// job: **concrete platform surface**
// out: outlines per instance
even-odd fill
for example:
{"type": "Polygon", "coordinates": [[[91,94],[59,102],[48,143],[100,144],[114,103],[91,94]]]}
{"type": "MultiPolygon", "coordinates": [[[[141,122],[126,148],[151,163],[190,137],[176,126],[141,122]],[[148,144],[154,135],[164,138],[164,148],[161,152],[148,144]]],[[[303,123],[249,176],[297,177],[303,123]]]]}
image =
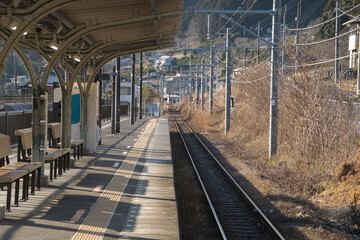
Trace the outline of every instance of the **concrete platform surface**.
{"type": "MultiPolygon", "coordinates": [[[[130,125],[128,121],[121,121],[121,133],[117,135],[110,135],[104,128],[102,142],[97,154],[87,156],[76,162],[75,166],[40,191],[36,191],[35,195],[30,195],[28,201],[20,202],[19,207],[11,207],[11,212],[6,212],[4,220],[0,221],[0,239],[179,239],[179,235],[176,204],[173,180],[173,172],[168,124],[167,119],[161,118],[138,120],[135,125],[130,125]]],[[[0,205],[5,203],[6,191],[0,191],[0,205]]]]}

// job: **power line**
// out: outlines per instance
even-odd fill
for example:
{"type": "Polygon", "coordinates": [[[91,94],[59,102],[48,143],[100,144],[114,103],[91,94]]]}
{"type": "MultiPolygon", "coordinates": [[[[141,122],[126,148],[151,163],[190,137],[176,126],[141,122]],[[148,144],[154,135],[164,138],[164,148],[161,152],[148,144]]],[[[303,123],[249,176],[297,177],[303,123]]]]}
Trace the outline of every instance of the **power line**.
{"type": "Polygon", "coordinates": [[[315,42],[306,43],[292,44],[289,45],[293,46],[307,46],[319,44],[333,40],[337,39],[344,36],[348,35],[348,34],[359,30],[360,28],[356,28],[356,29],[351,30],[336,37],[334,37],[330,38],[315,42]]]}
{"type": "Polygon", "coordinates": [[[240,84],[249,84],[258,82],[262,80],[271,76],[271,74],[267,75],[263,77],[250,81],[240,82],[242,81],[233,81],[233,83],[240,84]]]}
{"type": "Polygon", "coordinates": [[[321,26],[338,18],[339,18],[349,12],[360,6],[360,4],[357,5],[341,14],[338,15],[338,17],[334,17],[330,19],[329,19],[324,22],[314,25],[302,28],[288,28],[287,31],[301,31],[317,27],[321,26]]]}
{"type": "Polygon", "coordinates": [[[264,65],[265,65],[265,64],[270,62],[270,59],[267,59],[265,60],[261,63],[251,68],[249,68],[238,70],[233,70],[233,72],[240,72],[253,70],[258,68],[264,65]]]}
{"type": "Polygon", "coordinates": [[[248,0],[243,0],[242,4],[239,6],[235,12],[236,13],[233,13],[229,20],[223,25],[222,24],[221,28],[219,28],[217,32],[210,37],[210,39],[212,39],[220,33],[221,31],[229,22],[237,13],[243,6],[247,1],[248,0]]]}
{"type": "Polygon", "coordinates": [[[325,60],[321,62],[317,62],[306,64],[300,65],[297,67],[305,67],[312,66],[321,65],[326,63],[335,62],[333,61],[344,59],[349,57],[352,55],[348,55],[341,57],[328,60],[325,60]]]}
{"type": "Polygon", "coordinates": [[[268,52],[268,49],[262,52],[262,53],[257,56],[254,57],[250,59],[240,59],[238,58],[234,55],[231,56],[236,60],[240,62],[243,62],[252,61],[268,52]]]}

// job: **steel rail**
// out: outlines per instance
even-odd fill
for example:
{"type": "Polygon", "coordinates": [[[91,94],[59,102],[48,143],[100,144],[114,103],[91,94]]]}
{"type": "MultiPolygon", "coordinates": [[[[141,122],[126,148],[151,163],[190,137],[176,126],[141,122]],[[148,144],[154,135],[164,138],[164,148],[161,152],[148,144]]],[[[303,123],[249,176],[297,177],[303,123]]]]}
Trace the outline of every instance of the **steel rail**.
{"type": "MultiPolygon", "coordinates": [[[[192,134],[194,135],[204,148],[217,164],[226,176],[227,176],[240,192],[251,207],[253,207],[255,211],[259,214],[264,221],[264,222],[274,235],[277,239],[285,240],[285,239],[275,226],[272,223],[263,212],[250,197],[246,192],[237,182],[233,177],[225,168],[205,144],[192,129],[181,116],[179,116],[192,134]]],[[[190,154],[188,148],[186,147],[188,153],[190,157],[190,154]]],[[[191,160],[193,164],[194,166],[193,160],[191,160]]],[[[182,137],[183,141],[185,140],[182,137]]]]}
{"type": "Polygon", "coordinates": [[[212,202],[206,188],[198,171],[194,161],[187,145],[181,131],[179,126],[176,120],[176,116],[173,116],[175,121],[175,125],[178,131],[184,145],[186,149],[188,155],[190,159],[194,170],[202,187],[202,189],[205,195],[212,212],[218,227],[221,234],[224,240],[227,240],[227,238],[224,230],[218,216],[217,215],[216,211],[212,202]]]}

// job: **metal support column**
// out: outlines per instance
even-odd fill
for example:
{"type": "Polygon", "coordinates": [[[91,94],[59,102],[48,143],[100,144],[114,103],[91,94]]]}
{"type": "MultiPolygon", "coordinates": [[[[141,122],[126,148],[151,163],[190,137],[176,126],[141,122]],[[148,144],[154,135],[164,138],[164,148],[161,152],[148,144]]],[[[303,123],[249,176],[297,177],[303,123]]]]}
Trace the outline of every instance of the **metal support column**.
{"type": "Polygon", "coordinates": [[[269,135],[269,155],[270,157],[276,154],[277,148],[277,132],[278,110],[278,88],[279,66],[279,46],[280,36],[281,14],[281,0],[273,0],[273,10],[278,12],[272,16],[272,40],[273,44],[271,47],[271,75],[270,98],[270,112],[269,135]]]}
{"type": "Polygon", "coordinates": [[[111,134],[115,134],[116,116],[116,108],[117,110],[116,103],[116,85],[115,66],[113,68],[112,88],[112,95],[111,112],[111,134]]]}
{"type": "Polygon", "coordinates": [[[335,61],[334,72],[335,82],[336,84],[339,80],[339,59],[338,61],[339,55],[339,37],[338,39],[340,26],[339,23],[340,21],[339,16],[339,0],[336,0],[335,17],[336,15],[335,24],[335,61]]]}
{"type": "Polygon", "coordinates": [[[211,51],[210,68],[210,80],[209,97],[209,111],[210,115],[212,113],[213,103],[213,88],[214,68],[213,63],[214,65],[214,51],[211,51]]]}
{"type": "Polygon", "coordinates": [[[139,119],[142,119],[142,110],[143,112],[142,103],[142,84],[143,78],[142,74],[143,70],[143,62],[142,53],[140,53],[140,77],[139,94],[139,119]]]}
{"type": "Polygon", "coordinates": [[[286,34],[286,19],[287,5],[285,5],[284,8],[283,22],[282,33],[282,56],[281,54],[282,58],[282,75],[283,73],[284,75],[286,66],[285,61],[285,50],[286,34]]]}
{"type": "MultiPolygon", "coordinates": [[[[261,39],[257,38],[257,64],[259,64],[259,56],[260,54],[259,50],[260,44],[260,40],[261,39]]],[[[257,33],[259,37],[260,35],[260,22],[259,20],[257,28],[257,33]]]]}
{"type": "Polygon", "coordinates": [[[131,95],[130,112],[130,119],[132,126],[135,122],[135,88],[135,54],[132,54],[132,66],[131,83],[131,95]]]}
{"type": "Polygon", "coordinates": [[[204,106],[205,84],[205,59],[203,59],[202,64],[202,69],[201,84],[201,108],[202,112],[204,110],[204,106]]]}
{"type": "Polygon", "coordinates": [[[117,64],[117,72],[116,77],[117,75],[116,86],[116,122],[115,133],[120,133],[120,117],[121,113],[120,100],[121,102],[120,98],[121,90],[120,92],[121,86],[121,80],[120,57],[118,57],[116,62],[117,64]]]}
{"type": "MultiPolygon", "coordinates": [[[[302,0],[300,0],[298,3],[297,10],[296,23],[296,27],[298,30],[299,26],[299,19],[301,15],[301,4],[302,0]]],[[[298,65],[299,51],[299,47],[296,45],[296,49],[295,64],[295,72],[299,71],[298,70],[298,65]]],[[[296,31],[295,45],[296,44],[298,44],[299,42],[299,31],[296,31]]]]}
{"type": "MultiPolygon", "coordinates": [[[[198,108],[199,98],[199,78],[198,74],[196,74],[195,83],[196,81],[195,92],[195,110],[199,109],[198,108]]],[[[198,73],[198,68],[196,70],[198,73]]]]}
{"type": "Polygon", "coordinates": [[[358,31],[358,36],[359,34],[358,39],[359,49],[358,49],[357,70],[357,96],[359,99],[360,91],[360,31],[358,31]]]}
{"type": "Polygon", "coordinates": [[[189,81],[189,106],[191,109],[192,101],[192,74],[191,59],[192,61],[191,53],[192,53],[190,50],[189,65],[190,78],[189,81]]]}
{"type": "Polygon", "coordinates": [[[231,77],[230,68],[230,48],[229,44],[230,42],[230,38],[229,34],[230,28],[227,28],[226,33],[226,80],[225,99],[225,134],[227,134],[229,130],[230,126],[230,104],[231,86],[231,82],[230,75],[231,77]]]}
{"type": "Polygon", "coordinates": [[[99,129],[100,133],[98,145],[101,145],[102,143],[101,139],[102,125],[102,83],[101,79],[102,71],[100,68],[99,75],[99,129]]]}

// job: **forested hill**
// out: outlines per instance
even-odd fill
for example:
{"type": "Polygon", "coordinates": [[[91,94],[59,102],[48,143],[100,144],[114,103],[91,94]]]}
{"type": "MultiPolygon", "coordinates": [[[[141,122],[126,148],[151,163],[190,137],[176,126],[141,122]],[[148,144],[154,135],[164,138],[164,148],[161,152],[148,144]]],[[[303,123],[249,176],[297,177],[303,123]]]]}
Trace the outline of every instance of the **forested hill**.
{"type": "MultiPolygon", "coordinates": [[[[190,34],[194,34],[198,36],[200,41],[202,41],[206,38],[207,28],[207,16],[203,15],[195,14],[195,10],[235,10],[239,8],[243,10],[249,9],[256,10],[265,10],[272,9],[272,0],[184,0],[184,12],[181,30],[181,37],[184,37],[190,34]]],[[[308,25],[311,21],[320,17],[323,15],[324,9],[329,9],[329,6],[333,6],[336,0],[301,0],[301,10],[300,27],[308,25]]],[[[268,15],[257,15],[247,14],[246,17],[241,20],[241,24],[248,27],[255,27],[260,20],[261,27],[265,32],[267,27],[270,27],[271,21],[271,17],[268,15]]],[[[282,0],[282,7],[287,6],[286,17],[286,22],[289,27],[296,27],[295,19],[297,12],[297,7],[299,0],[282,0]]],[[[215,33],[217,29],[225,23],[225,20],[220,19],[220,15],[211,15],[211,34],[215,33]]],[[[348,1],[354,3],[360,0],[341,0],[343,6],[347,4],[348,1]]],[[[239,14],[234,18],[237,20],[244,15],[239,14]]]]}

